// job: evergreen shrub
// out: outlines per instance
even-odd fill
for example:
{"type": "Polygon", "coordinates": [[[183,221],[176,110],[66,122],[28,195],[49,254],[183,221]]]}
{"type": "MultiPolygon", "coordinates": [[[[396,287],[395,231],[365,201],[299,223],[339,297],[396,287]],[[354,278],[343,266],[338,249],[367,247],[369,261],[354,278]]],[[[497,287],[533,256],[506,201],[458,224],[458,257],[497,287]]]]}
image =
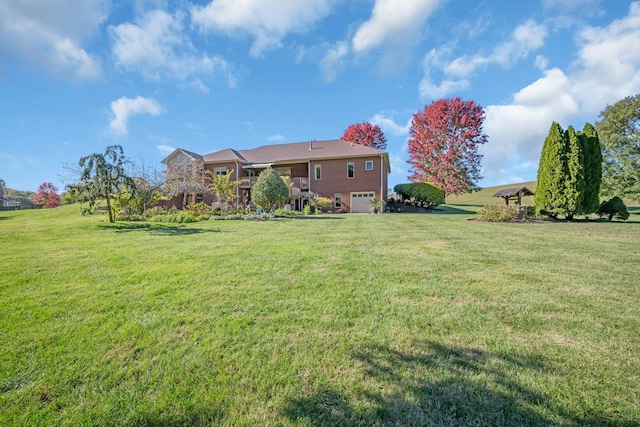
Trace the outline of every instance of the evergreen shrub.
{"type": "Polygon", "coordinates": [[[629,213],[626,206],[620,197],[616,196],[611,199],[606,201],[601,204],[597,212],[600,217],[607,217],[610,222],[614,218],[622,220],[627,220],[629,217],[629,213]]]}

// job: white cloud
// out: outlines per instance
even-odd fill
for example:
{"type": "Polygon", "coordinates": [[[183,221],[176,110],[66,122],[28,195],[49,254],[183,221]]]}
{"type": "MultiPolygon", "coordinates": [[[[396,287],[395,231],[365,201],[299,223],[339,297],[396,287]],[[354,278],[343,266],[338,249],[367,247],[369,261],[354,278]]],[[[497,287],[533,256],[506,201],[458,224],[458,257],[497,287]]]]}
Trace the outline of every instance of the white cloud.
{"type": "Polygon", "coordinates": [[[376,0],[370,19],[362,24],[358,29],[352,40],[352,45],[355,52],[363,52],[379,46],[388,41],[404,42],[408,39],[415,39],[419,33],[422,25],[433,12],[442,2],[442,0],[376,0]]]}
{"type": "Polygon", "coordinates": [[[286,140],[286,139],[283,135],[279,134],[277,134],[268,137],[268,141],[275,142],[282,142],[286,140]]]}
{"type": "Polygon", "coordinates": [[[553,120],[564,126],[579,113],[579,106],[571,92],[571,84],[567,76],[560,69],[552,69],[545,72],[543,77],[513,95],[513,101],[509,104],[486,106],[485,111],[486,115],[484,130],[489,137],[489,142],[480,148],[484,156],[485,177],[490,178],[495,177],[495,171],[499,171],[503,166],[511,162],[517,162],[524,163],[538,160],[545,137],[553,120]]]}
{"type": "Polygon", "coordinates": [[[591,114],[596,114],[608,104],[614,103],[620,99],[640,92],[640,2],[635,2],[630,5],[628,16],[622,19],[616,20],[604,28],[592,27],[586,28],[579,34],[578,41],[580,47],[577,60],[573,66],[578,69],[572,76],[572,85],[577,97],[584,105],[585,111],[591,114]]]}
{"type": "Polygon", "coordinates": [[[377,113],[368,121],[371,123],[380,127],[385,133],[389,133],[400,136],[404,136],[409,134],[409,130],[411,126],[412,118],[410,118],[406,125],[400,125],[396,123],[393,119],[389,118],[383,113],[377,113]]]}
{"type": "Polygon", "coordinates": [[[331,82],[335,80],[339,69],[343,66],[344,58],[349,52],[348,42],[340,41],[332,46],[328,47],[326,52],[319,64],[323,77],[327,82],[331,82]]]}
{"type": "Polygon", "coordinates": [[[542,55],[537,55],[535,59],[534,64],[537,68],[541,70],[545,70],[547,68],[548,64],[548,59],[542,55]]]}
{"type": "Polygon", "coordinates": [[[126,23],[110,27],[113,43],[113,54],[116,60],[116,65],[128,71],[137,71],[147,79],[154,80],[166,79],[187,80],[192,79],[189,85],[203,92],[208,93],[208,89],[198,76],[220,73],[226,76],[229,87],[235,87],[236,78],[230,70],[228,63],[221,57],[197,52],[186,33],[182,22],[184,18],[182,14],[171,15],[161,10],[155,10],[147,13],[134,23],[126,23]]]}
{"type": "Polygon", "coordinates": [[[548,35],[548,31],[545,25],[535,23],[533,20],[528,20],[526,23],[519,26],[513,32],[512,39],[501,44],[495,47],[490,55],[486,56],[479,54],[474,55],[470,57],[464,56],[457,58],[445,67],[445,73],[450,76],[461,77],[467,77],[478,68],[484,66],[494,63],[506,68],[512,66],[515,62],[528,56],[531,52],[535,51],[544,45],[544,40],[548,35]]]}
{"type": "MultiPolygon", "coordinates": [[[[528,20],[513,31],[511,39],[500,44],[493,48],[491,53],[485,56],[479,53],[470,56],[466,55],[458,57],[453,60],[448,60],[452,53],[454,45],[445,45],[430,50],[425,56],[423,63],[425,74],[419,85],[419,93],[422,99],[429,100],[438,99],[450,94],[466,90],[471,84],[468,78],[476,69],[494,64],[507,68],[511,66],[516,62],[524,58],[544,45],[544,41],[548,34],[547,27],[532,20],[528,20]],[[443,73],[443,77],[439,82],[432,76],[437,72],[443,73]]],[[[536,58],[537,66],[543,64],[542,58],[536,58]]]]}
{"type": "Polygon", "coordinates": [[[172,146],[168,145],[160,144],[162,145],[156,145],[156,149],[163,155],[167,156],[173,152],[174,152],[176,148],[172,146]]]}
{"type": "Polygon", "coordinates": [[[471,83],[467,80],[443,80],[437,85],[427,78],[423,78],[420,83],[419,87],[419,91],[421,98],[426,99],[434,100],[442,98],[446,95],[464,90],[468,88],[471,83]]]}
{"type": "Polygon", "coordinates": [[[304,33],[317,22],[329,14],[336,0],[311,0],[299,1],[277,0],[212,0],[207,6],[194,6],[191,10],[192,22],[197,25],[203,30],[211,30],[223,32],[232,35],[238,34],[243,35],[247,34],[253,37],[254,41],[250,49],[250,54],[255,57],[260,57],[268,50],[280,47],[283,38],[290,33],[304,33]]]}
{"type": "Polygon", "coordinates": [[[152,98],[146,98],[139,96],[134,99],[125,97],[121,97],[120,99],[111,102],[111,109],[114,117],[110,123],[111,130],[118,135],[126,135],[128,132],[128,120],[132,115],[147,114],[154,116],[159,116],[165,112],[165,108],[152,98]]]}
{"type": "Polygon", "coordinates": [[[454,80],[452,79],[445,79],[438,84],[434,83],[431,74],[434,69],[444,69],[447,63],[445,58],[451,54],[452,46],[448,45],[432,49],[428,52],[423,61],[424,71],[424,76],[419,85],[419,93],[421,98],[425,100],[432,100],[439,99],[448,94],[465,90],[469,87],[470,83],[467,79],[454,80]]]}
{"type": "Polygon", "coordinates": [[[69,77],[73,80],[94,80],[101,76],[101,65],[100,60],[88,53],[82,46],[85,41],[95,34],[108,15],[110,0],[98,0],[78,2],[74,0],[55,0],[41,1],[5,0],[0,3],[0,52],[5,51],[24,58],[59,76],[69,77]],[[73,19],[69,19],[69,12],[73,10],[73,19]]]}
{"type": "MultiPolygon", "coordinates": [[[[614,21],[605,27],[583,27],[577,37],[577,58],[571,66],[571,72],[565,72],[557,68],[544,71],[541,78],[514,94],[511,103],[486,106],[485,131],[489,137],[489,142],[481,148],[484,158],[485,177],[500,183],[501,170],[508,164],[512,170],[528,170],[534,176],[542,146],[552,122],[556,121],[566,128],[572,122],[580,128],[585,121],[593,122],[602,109],[626,96],[640,92],[640,51],[637,47],[640,43],[640,2],[635,2],[630,5],[628,16],[614,21]]],[[[546,58],[536,58],[536,65],[540,68],[547,68],[546,58]]],[[[512,176],[506,180],[514,183],[512,176]]]]}

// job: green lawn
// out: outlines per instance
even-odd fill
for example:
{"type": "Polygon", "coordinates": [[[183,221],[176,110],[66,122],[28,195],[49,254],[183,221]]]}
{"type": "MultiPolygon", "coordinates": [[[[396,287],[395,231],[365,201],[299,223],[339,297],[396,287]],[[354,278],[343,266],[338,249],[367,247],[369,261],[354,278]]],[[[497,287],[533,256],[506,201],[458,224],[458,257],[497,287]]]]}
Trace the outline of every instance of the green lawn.
{"type": "Polygon", "coordinates": [[[363,425],[599,425],[624,426],[640,424],[640,215],[634,212],[630,223],[574,223],[506,224],[469,221],[475,208],[451,205],[431,214],[338,215],[263,221],[211,221],[185,225],[105,223],[98,217],[81,217],[77,205],[46,211],[0,212],[0,425],[298,425],[307,426],[363,425]]]}

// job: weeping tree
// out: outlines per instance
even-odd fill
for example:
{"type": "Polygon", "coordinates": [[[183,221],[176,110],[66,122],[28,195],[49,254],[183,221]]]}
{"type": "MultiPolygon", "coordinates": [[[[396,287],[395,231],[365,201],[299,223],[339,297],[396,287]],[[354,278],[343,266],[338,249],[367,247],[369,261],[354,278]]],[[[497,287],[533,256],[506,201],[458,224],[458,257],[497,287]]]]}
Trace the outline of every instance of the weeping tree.
{"type": "Polygon", "coordinates": [[[96,153],[83,157],[78,161],[80,178],[77,184],[67,186],[69,192],[71,192],[76,200],[82,203],[86,203],[88,207],[83,207],[83,214],[93,213],[98,202],[105,200],[110,222],[116,222],[112,204],[113,199],[125,188],[133,195],[136,191],[136,186],[134,181],[126,172],[132,163],[124,155],[122,147],[117,144],[106,148],[104,154],[96,153]]]}
{"type": "Polygon", "coordinates": [[[205,181],[205,175],[203,166],[196,162],[189,160],[185,160],[181,162],[168,165],[166,172],[166,194],[172,197],[183,195],[182,206],[187,206],[187,196],[190,194],[203,194],[209,191],[205,181]]]}

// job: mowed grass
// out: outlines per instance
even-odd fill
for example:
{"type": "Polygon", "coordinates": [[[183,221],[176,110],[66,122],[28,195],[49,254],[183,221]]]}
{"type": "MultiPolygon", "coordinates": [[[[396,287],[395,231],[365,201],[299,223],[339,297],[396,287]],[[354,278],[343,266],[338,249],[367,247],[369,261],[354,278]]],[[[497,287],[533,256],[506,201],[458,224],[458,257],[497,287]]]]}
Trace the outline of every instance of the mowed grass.
{"type": "Polygon", "coordinates": [[[77,205],[48,210],[0,213],[0,425],[286,425],[309,426],[360,425],[640,425],[640,288],[638,284],[640,223],[604,223],[499,224],[470,221],[474,210],[464,206],[448,206],[432,214],[334,215],[267,221],[211,221],[185,225],[104,223],[100,217],[81,217],[77,205]]]}

